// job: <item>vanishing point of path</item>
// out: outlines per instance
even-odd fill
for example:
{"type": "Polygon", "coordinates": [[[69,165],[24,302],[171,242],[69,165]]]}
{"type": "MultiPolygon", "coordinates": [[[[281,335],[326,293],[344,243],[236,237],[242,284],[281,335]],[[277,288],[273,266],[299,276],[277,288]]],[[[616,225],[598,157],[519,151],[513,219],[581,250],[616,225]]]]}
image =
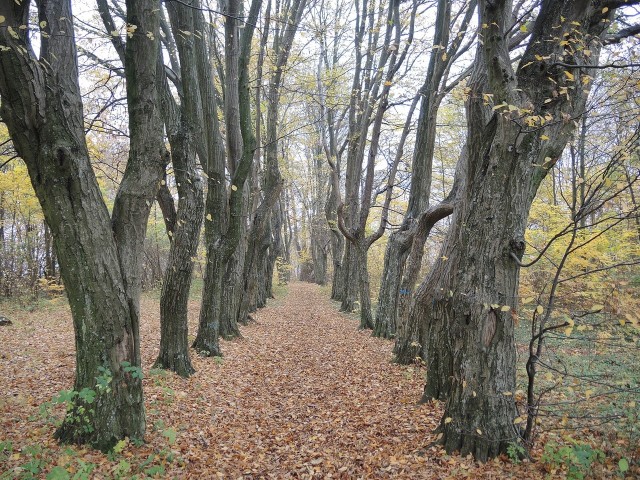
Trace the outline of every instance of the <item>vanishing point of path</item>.
{"type": "MultiPolygon", "coordinates": [[[[144,297],[142,304],[142,347],[148,431],[144,447],[127,447],[133,458],[142,458],[167,447],[167,428],[176,433],[171,449],[181,461],[168,464],[163,478],[350,478],[525,478],[522,468],[502,462],[479,465],[469,459],[448,456],[431,444],[441,411],[436,404],[416,405],[423,383],[422,372],[390,363],[392,342],[371,337],[370,331],[359,331],[356,317],[342,314],[319,286],[292,282],[285,297],[275,300],[255,315],[256,322],[242,329],[243,339],[222,343],[224,359],[191,357],[197,374],[186,380],[171,374],[148,371],[156,357],[159,338],[158,301],[144,297]]],[[[48,312],[32,313],[15,319],[13,331],[0,330],[2,346],[0,392],[8,392],[0,405],[0,432],[17,445],[36,441],[53,449],[62,449],[51,438],[53,428],[41,422],[37,429],[17,421],[33,415],[40,405],[60,390],[71,387],[73,380],[73,333],[68,309],[60,307],[57,315],[48,312]]],[[[195,333],[199,304],[194,300],[190,313],[190,332],[195,333]]],[[[84,455],[98,464],[101,454],[89,451],[84,455]]]]}

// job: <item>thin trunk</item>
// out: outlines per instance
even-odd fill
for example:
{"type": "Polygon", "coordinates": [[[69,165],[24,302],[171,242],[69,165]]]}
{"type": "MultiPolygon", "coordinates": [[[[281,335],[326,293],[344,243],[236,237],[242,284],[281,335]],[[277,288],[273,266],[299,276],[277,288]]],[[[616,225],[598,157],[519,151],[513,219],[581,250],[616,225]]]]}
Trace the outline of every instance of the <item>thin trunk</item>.
{"type": "MultiPolygon", "coordinates": [[[[180,35],[176,44],[180,60],[183,91],[183,102],[179,109],[171,95],[168,84],[163,75],[160,87],[163,94],[163,114],[171,148],[171,152],[179,198],[176,219],[170,235],[171,243],[168,262],[165,271],[160,302],[160,314],[161,330],[160,351],[154,366],[171,370],[184,378],[195,372],[190,362],[188,334],[188,304],[193,268],[193,259],[196,255],[204,212],[203,186],[196,169],[196,151],[199,150],[201,158],[206,158],[207,148],[202,137],[202,104],[198,98],[200,89],[197,72],[197,56],[193,37],[180,35]]],[[[173,30],[184,31],[195,30],[193,10],[185,5],[172,5],[168,8],[173,30]]],[[[159,58],[159,71],[164,73],[164,66],[159,58]]],[[[166,204],[163,211],[171,209],[166,204]]],[[[165,197],[164,203],[169,203],[165,197]]]]}
{"type": "Polygon", "coordinates": [[[197,254],[197,250],[204,209],[203,190],[202,183],[196,171],[196,162],[192,136],[183,131],[172,138],[172,157],[179,196],[176,227],[173,232],[169,258],[164,276],[160,304],[161,337],[159,354],[155,363],[156,367],[172,370],[181,376],[187,377],[194,372],[189,356],[188,325],[188,303],[194,263],[193,259],[197,254]]]}
{"type": "Polygon", "coordinates": [[[434,38],[434,45],[441,45],[443,49],[434,49],[431,54],[426,77],[419,93],[421,100],[415,146],[412,161],[412,178],[408,206],[400,231],[393,234],[396,238],[388,243],[384,258],[390,269],[385,272],[379,293],[378,310],[374,335],[390,338],[398,329],[410,335],[405,338],[399,337],[400,345],[396,346],[397,360],[403,363],[411,362],[415,359],[406,346],[416,342],[412,335],[414,328],[408,328],[403,324],[408,320],[407,311],[415,286],[423,254],[424,246],[429,233],[422,230],[421,237],[414,241],[414,237],[418,231],[418,218],[428,212],[431,189],[433,160],[437,128],[436,121],[438,110],[444,96],[442,85],[446,81],[449,68],[458,54],[476,6],[475,0],[466,7],[458,34],[450,44],[452,27],[451,14],[452,4],[451,0],[438,0],[434,38]],[[405,263],[409,257],[411,264],[405,271],[405,263]],[[398,306],[402,307],[402,316],[398,318],[398,306]],[[410,274],[404,278],[405,272],[410,274]]]}

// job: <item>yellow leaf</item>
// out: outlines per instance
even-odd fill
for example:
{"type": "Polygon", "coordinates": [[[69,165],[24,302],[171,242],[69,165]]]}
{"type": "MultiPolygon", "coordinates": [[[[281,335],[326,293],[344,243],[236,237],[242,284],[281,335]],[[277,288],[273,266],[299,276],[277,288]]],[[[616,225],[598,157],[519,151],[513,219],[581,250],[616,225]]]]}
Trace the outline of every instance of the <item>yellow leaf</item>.
{"type": "Polygon", "coordinates": [[[477,396],[477,393],[474,391],[472,391],[472,396],[475,397],[477,396]]]}
{"type": "Polygon", "coordinates": [[[502,392],[504,396],[511,396],[512,394],[512,392],[510,391],[505,391],[503,392],[502,392]]]}
{"type": "Polygon", "coordinates": [[[476,431],[478,434],[478,435],[482,435],[482,430],[478,428],[476,431]]]}
{"type": "Polygon", "coordinates": [[[513,425],[517,425],[524,422],[525,420],[524,418],[520,416],[515,419],[513,423],[515,424],[513,425]]]}
{"type": "Polygon", "coordinates": [[[207,214],[206,217],[206,218],[208,221],[212,221],[212,217],[211,214],[207,214]]]}
{"type": "Polygon", "coordinates": [[[237,186],[235,185],[231,185],[231,190],[235,191],[237,190],[237,186]]]}
{"type": "Polygon", "coordinates": [[[590,389],[589,389],[585,391],[585,395],[586,399],[589,399],[593,393],[594,391],[590,389]]]}
{"type": "Polygon", "coordinates": [[[4,16],[0,15],[0,24],[5,22],[6,18],[4,16]]]}
{"type": "Polygon", "coordinates": [[[608,7],[604,7],[602,10],[603,15],[604,14],[607,13],[609,9],[608,7]]]}
{"type": "Polygon", "coordinates": [[[463,389],[466,388],[467,384],[466,380],[465,379],[462,383],[463,387],[463,389]]]}
{"type": "Polygon", "coordinates": [[[446,424],[451,423],[452,419],[452,417],[447,417],[446,419],[445,417],[444,423],[446,424]]]}
{"type": "Polygon", "coordinates": [[[544,141],[550,140],[548,139],[550,138],[546,135],[544,134],[540,136],[540,139],[544,141]]]}
{"type": "Polygon", "coordinates": [[[599,305],[593,305],[590,310],[590,313],[596,313],[601,311],[605,308],[603,307],[605,306],[597,304],[599,305]]]}
{"type": "Polygon", "coordinates": [[[569,327],[565,329],[564,332],[567,337],[571,335],[573,328],[571,327],[569,327]]]}
{"type": "Polygon", "coordinates": [[[442,55],[442,61],[446,61],[447,59],[447,54],[445,51],[442,55]]]}
{"type": "Polygon", "coordinates": [[[536,312],[539,316],[540,315],[543,313],[544,309],[541,305],[538,305],[536,308],[536,312]]]}
{"type": "Polygon", "coordinates": [[[534,301],[534,298],[532,297],[528,297],[524,299],[523,298],[522,304],[525,305],[534,301]]]}
{"type": "Polygon", "coordinates": [[[524,33],[527,33],[528,31],[526,24],[524,24],[520,27],[520,31],[524,33]]]}
{"type": "Polygon", "coordinates": [[[548,381],[552,381],[553,379],[553,374],[549,372],[547,372],[545,376],[545,379],[548,381]]]}
{"type": "Polygon", "coordinates": [[[512,308],[510,306],[506,305],[503,306],[499,309],[504,312],[508,311],[512,308]]]}
{"type": "Polygon", "coordinates": [[[575,79],[574,75],[570,72],[566,70],[565,69],[564,73],[566,77],[567,77],[569,81],[574,81],[575,79]]]}

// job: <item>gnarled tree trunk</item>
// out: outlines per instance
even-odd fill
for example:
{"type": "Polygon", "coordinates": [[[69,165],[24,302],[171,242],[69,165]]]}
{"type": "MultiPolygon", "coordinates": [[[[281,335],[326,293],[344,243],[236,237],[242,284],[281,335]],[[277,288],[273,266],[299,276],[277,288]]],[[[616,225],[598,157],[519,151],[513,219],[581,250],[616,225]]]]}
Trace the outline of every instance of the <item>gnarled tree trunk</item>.
{"type": "Polygon", "coordinates": [[[462,455],[471,454],[482,461],[506,451],[508,444],[520,441],[520,432],[513,422],[517,413],[511,393],[515,386],[514,310],[516,305],[520,259],[525,251],[524,235],[529,209],[541,181],[559,157],[574,129],[573,119],[582,114],[589,88],[582,82],[580,71],[595,73],[590,67],[598,61],[601,35],[612,12],[602,8],[600,2],[544,0],[533,28],[531,39],[517,70],[513,72],[508,47],[508,31],[511,19],[511,4],[507,1],[481,1],[479,24],[488,26],[478,49],[475,70],[469,85],[467,146],[469,154],[464,193],[454,215],[452,226],[435,269],[417,294],[412,315],[422,315],[420,329],[425,340],[425,357],[428,368],[425,395],[446,398],[445,413],[440,425],[442,442],[448,452],[459,450],[462,455]],[[483,101],[483,93],[493,94],[494,110],[483,101]],[[572,94],[558,95],[556,89],[565,89],[572,94]],[[574,47],[578,42],[588,53],[574,47]],[[570,65],[582,64],[581,70],[570,65]]]}
{"type": "Polygon", "coordinates": [[[7,48],[0,56],[0,82],[1,112],[17,151],[26,163],[32,183],[51,231],[74,322],[76,349],[76,374],[74,390],[93,389],[98,396],[90,405],[76,396],[72,410],[55,434],[62,441],[89,443],[98,449],[107,450],[123,437],[142,438],[146,430],[140,370],[139,323],[139,267],[149,211],[164,171],[162,135],[156,86],[156,63],[158,43],[145,35],[148,31],[157,39],[159,1],[127,2],[127,21],[138,28],[127,42],[125,57],[131,140],[129,159],[110,219],[91,166],[85,140],[70,0],[37,2],[39,22],[44,26],[38,59],[30,46],[29,32],[18,27],[29,24],[29,1],[0,4],[0,14],[18,35],[16,39],[4,26],[0,31],[0,45],[7,48]]]}

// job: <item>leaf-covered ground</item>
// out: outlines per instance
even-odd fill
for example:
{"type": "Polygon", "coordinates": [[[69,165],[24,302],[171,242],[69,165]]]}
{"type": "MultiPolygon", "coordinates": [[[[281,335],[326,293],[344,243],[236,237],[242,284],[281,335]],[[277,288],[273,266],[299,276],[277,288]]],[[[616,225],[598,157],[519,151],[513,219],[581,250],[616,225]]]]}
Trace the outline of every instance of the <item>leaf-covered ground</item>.
{"type": "MultiPolygon", "coordinates": [[[[256,322],[242,329],[243,339],[223,343],[224,359],[192,357],[197,373],[188,380],[150,368],[157,354],[159,339],[158,302],[146,296],[143,300],[142,347],[148,430],[145,445],[122,444],[119,452],[109,456],[87,449],[58,445],[52,438],[55,421],[40,412],[41,406],[61,390],[72,388],[74,366],[73,337],[70,316],[63,299],[30,313],[23,310],[12,312],[13,325],[0,329],[0,478],[27,478],[31,468],[35,478],[44,478],[53,471],[60,478],[233,478],[540,478],[547,474],[539,463],[514,464],[503,458],[481,465],[472,460],[444,454],[439,447],[431,446],[441,411],[437,404],[416,405],[422,386],[422,372],[390,363],[392,343],[358,330],[355,318],[338,313],[337,308],[316,285],[291,283],[288,294],[257,313],[256,322]]],[[[198,304],[195,300],[191,307],[191,332],[195,332],[198,304]]]]}

